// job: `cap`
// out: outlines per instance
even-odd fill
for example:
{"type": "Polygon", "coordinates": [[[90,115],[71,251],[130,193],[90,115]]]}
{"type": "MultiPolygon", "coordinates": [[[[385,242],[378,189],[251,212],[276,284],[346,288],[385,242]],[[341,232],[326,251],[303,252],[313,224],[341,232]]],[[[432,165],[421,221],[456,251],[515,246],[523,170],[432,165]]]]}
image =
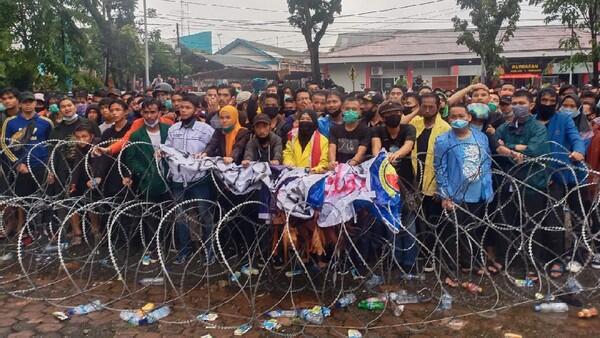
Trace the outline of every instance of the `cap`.
{"type": "Polygon", "coordinates": [[[379,111],[380,115],[384,115],[385,113],[394,112],[398,112],[403,110],[403,105],[399,103],[393,102],[388,101],[380,106],[379,111]]]}
{"type": "Polygon", "coordinates": [[[160,83],[154,87],[154,92],[163,92],[172,93],[174,90],[172,86],[170,84],[166,83],[160,83]]]}
{"type": "Polygon", "coordinates": [[[503,105],[510,105],[512,102],[512,96],[508,95],[507,95],[500,97],[500,104],[503,105]]]}
{"type": "Polygon", "coordinates": [[[121,94],[120,90],[116,89],[117,88],[113,88],[109,91],[108,95],[114,95],[120,98],[121,94]]]}
{"type": "Polygon", "coordinates": [[[384,100],[382,95],[378,93],[374,93],[376,94],[368,94],[364,96],[363,97],[362,99],[373,103],[377,105],[381,104],[384,100]]]}
{"type": "Polygon", "coordinates": [[[247,91],[241,91],[243,92],[239,92],[236,97],[236,104],[240,104],[247,101],[251,98],[252,94],[251,92],[247,91]]]}
{"type": "Polygon", "coordinates": [[[35,93],[34,96],[35,100],[38,101],[45,101],[45,98],[43,93],[35,93]]]}
{"type": "Polygon", "coordinates": [[[271,122],[271,120],[268,115],[264,113],[259,113],[255,118],[253,122],[253,125],[255,125],[259,123],[263,123],[270,124],[271,122]]]}
{"type": "Polygon", "coordinates": [[[19,97],[19,101],[23,102],[26,101],[34,101],[36,100],[34,94],[28,91],[24,91],[26,92],[22,92],[19,97]]]}

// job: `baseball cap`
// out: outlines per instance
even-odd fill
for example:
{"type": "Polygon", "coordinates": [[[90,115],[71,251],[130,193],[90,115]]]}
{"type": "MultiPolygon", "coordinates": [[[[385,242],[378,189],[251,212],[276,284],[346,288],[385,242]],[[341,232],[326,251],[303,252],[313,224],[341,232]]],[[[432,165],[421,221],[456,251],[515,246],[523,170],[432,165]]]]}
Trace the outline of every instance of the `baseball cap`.
{"type": "Polygon", "coordinates": [[[19,99],[20,102],[29,101],[34,101],[36,100],[34,94],[28,91],[25,91],[20,94],[19,99]]]}
{"type": "Polygon", "coordinates": [[[399,103],[393,102],[389,102],[389,101],[381,105],[379,109],[380,115],[384,115],[385,113],[394,112],[399,112],[403,110],[403,105],[399,103]]]}
{"type": "Polygon", "coordinates": [[[114,88],[110,89],[110,90],[108,94],[110,95],[114,95],[118,97],[122,96],[121,95],[121,94],[120,90],[116,89],[117,88],[114,88]]]}
{"type": "Polygon", "coordinates": [[[45,101],[45,98],[43,93],[35,93],[34,96],[35,100],[38,101],[45,101]]]}
{"type": "Polygon", "coordinates": [[[271,120],[268,115],[264,113],[259,113],[255,118],[253,122],[253,125],[255,125],[259,123],[263,123],[270,124],[271,122],[271,120]]]}
{"type": "Polygon", "coordinates": [[[384,100],[383,96],[382,95],[378,93],[372,94],[368,93],[370,94],[365,95],[362,99],[373,103],[377,105],[381,104],[384,100]]]}

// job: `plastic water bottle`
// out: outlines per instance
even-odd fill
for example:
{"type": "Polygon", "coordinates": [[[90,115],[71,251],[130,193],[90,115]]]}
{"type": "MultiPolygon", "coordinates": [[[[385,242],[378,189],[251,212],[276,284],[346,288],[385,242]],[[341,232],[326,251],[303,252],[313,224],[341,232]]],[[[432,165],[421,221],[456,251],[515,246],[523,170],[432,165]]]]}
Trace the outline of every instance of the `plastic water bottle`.
{"type": "Polygon", "coordinates": [[[583,287],[578,281],[578,280],[573,277],[569,277],[566,282],[565,285],[565,287],[566,291],[574,293],[580,293],[582,290],[583,292],[583,287]]]}
{"type": "Polygon", "coordinates": [[[152,324],[169,315],[170,314],[170,310],[169,306],[163,306],[153,311],[148,314],[138,322],[139,326],[152,324]]]}
{"type": "Polygon", "coordinates": [[[60,250],[64,250],[68,248],[69,244],[70,243],[65,242],[54,245],[49,245],[44,248],[44,252],[47,253],[53,252],[57,252],[60,250]]]}
{"type": "Polygon", "coordinates": [[[355,302],[357,300],[356,296],[352,293],[347,293],[342,297],[338,299],[337,303],[337,307],[339,308],[343,308],[347,307],[351,304],[355,302]]]}
{"type": "Polygon", "coordinates": [[[164,285],[164,278],[162,277],[157,277],[155,278],[144,278],[139,281],[139,284],[145,286],[155,286],[164,285]]]}
{"type": "Polygon", "coordinates": [[[81,315],[90,313],[102,309],[102,304],[100,300],[96,300],[88,304],[86,304],[80,305],[76,307],[70,308],[66,311],[67,315],[71,316],[74,315],[81,315]]]}
{"type": "Polygon", "coordinates": [[[418,295],[414,294],[410,294],[405,291],[397,294],[395,301],[398,304],[413,304],[420,303],[420,299],[418,295]]]}
{"type": "Polygon", "coordinates": [[[365,286],[369,289],[371,289],[383,284],[384,280],[381,276],[374,274],[367,282],[366,280],[365,286]]]}
{"type": "Polygon", "coordinates": [[[556,302],[552,303],[546,303],[538,304],[534,306],[534,310],[537,312],[567,312],[569,309],[567,304],[563,302],[556,302]]]}
{"type": "Polygon", "coordinates": [[[444,291],[440,299],[440,304],[439,309],[442,310],[448,310],[452,309],[453,297],[448,293],[444,291]]]}
{"type": "Polygon", "coordinates": [[[309,310],[310,309],[303,309],[300,314],[300,317],[304,320],[312,324],[321,325],[324,321],[324,317],[322,313],[309,310]]]}
{"type": "Polygon", "coordinates": [[[358,307],[359,309],[375,311],[379,310],[383,310],[385,307],[385,303],[378,299],[365,299],[367,300],[363,300],[358,303],[358,307]]]}

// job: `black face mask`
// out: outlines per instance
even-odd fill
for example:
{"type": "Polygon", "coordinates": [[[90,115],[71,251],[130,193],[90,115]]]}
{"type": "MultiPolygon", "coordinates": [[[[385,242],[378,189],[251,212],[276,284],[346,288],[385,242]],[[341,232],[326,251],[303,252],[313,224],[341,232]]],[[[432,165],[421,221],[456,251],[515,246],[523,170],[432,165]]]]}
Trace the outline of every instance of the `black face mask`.
{"type": "Polygon", "coordinates": [[[36,106],[35,111],[38,113],[42,112],[45,108],[43,107],[37,107],[36,106]]]}
{"type": "Polygon", "coordinates": [[[386,126],[390,128],[397,128],[400,124],[401,118],[398,114],[395,114],[391,115],[385,116],[384,121],[386,126]]]}
{"type": "Polygon", "coordinates": [[[283,111],[286,117],[288,117],[294,115],[296,111],[294,110],[285,110],[283,111]]]}
{"type": "Polygon", "coordinates": [[[539,114],[543,121],[544,120],[549,120],[555,113],[555,106],[553,105],[544,105],[540,104],[538,107],[537,113],[539,114]]]}
{"type": "Polygon", "coordinates": [[[335,118],[337,118],[341,113],[341,109],[340,111],[339,109],[335,111],[330,113],[331,116],[335,118]]]}
{"type": "Polygon", "coordinates": [[[313,122],[305,121],[300,121],[299,124],[299,129],[298,131],[300,136],[307,137],[312,135],[316,129],[315,125],[313,122]]]}
{"type": "Polygon", "coordinates": [[[405,115],[407,115],[411,113],[412,113],[412,112],[415,107],[404,106],[402,109],[402,113],[405,115]]]}
{"type": "Polygon", "coordinates": [[[263,109],[263,113],[267,114],[271,119],[275,118],[279,113],[279,108],[277,107],[266,107],[263,109]]]}
{"type": "Polygon", "coordinates": [[[375,114],[375,112],[371,110],[368,111],[364,112],[363,112],[362,116],[365,121],[370,121],[372,119],[375,114]]]}

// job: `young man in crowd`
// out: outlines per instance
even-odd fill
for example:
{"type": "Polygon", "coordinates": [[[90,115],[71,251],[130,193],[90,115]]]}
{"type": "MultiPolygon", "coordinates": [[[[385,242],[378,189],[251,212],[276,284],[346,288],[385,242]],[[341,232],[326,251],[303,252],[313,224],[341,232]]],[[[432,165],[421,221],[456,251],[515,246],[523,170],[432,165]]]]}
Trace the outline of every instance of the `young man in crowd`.
{"type": "Polygon", "coordinates": [[[246,167],[252,162],[267,162],[273,165],[280,165],[282,162],[282,143],[281,138],[271,131],[271,119],[265,114],[259,114],[255,119],[253,125],[253,133],[247,143],[244,155],[244,159],[241,164],[246,167]]]}
{"type": "Polygon", "coordinates": [[[410,159],[410,155],[414,146],[416,132],[414,126],[400,123],[403,106],[399,103],[390,101],[380,106],[380,112],[385,125],[376,127],[372,132],[372,154],[376,157],[382,148],[389,152],[388,159],[395,169],[398,175],[400,191],[403,202],[401,216],[403,231],[392,237],[395,244],[395,257],[404,272],[409,273],[412,269],[415,263],[418,250],[415,244],[416,234],[415,224],[416,214],[414,199],[415,188],[414,183],[414,175],[410,159]]]}
{"type": "Polygon", "coordinates": [[[397,103],[401,103],[402,96],[404,95],[404,91],[403,88],[397,85],[393,85],[389,93],[388,100],[397,103]]]}
{"type": "Polygon", "coordinates": [[[371,140],[371,136],[370,131],[365,124],[360,123],[361,115],[360,104],[359,100],[352,98],[347,98],[344,103],[343,114],[344,125],[331,127],[329,142],[329,157],[331,169],[333,169],[340,163],[347,163],[353,166],[359,165],[363,161],[371,140]]]}
{"type": "Polygon", "coordinates": [[[110,106],[113,100],[108,98],[104,98],[99,101],[98,106],[102,118],[102,122],[99,126],[101,133],[103,133],[110,128],[113,124],[113,117],[110,110],[110,106]]]}
{"type": "MultiPolygon", "coordinates": [[[[129,188],[134,188],[141,200],[157,203],[169,200],[168,189],[163,178],[166,170],[163,162],[156,164],[157,158],[155,154],[160,150],[160,145],[165,143],[168,135],[169,125],[160,122],[160,114],[161,102],[155,99],[145,99],[142,104],[142,117],[145,125],[130,135],[129,141],[133,144],[125,149],[124,161],[129,171],[125,173],[122,184],[129,188]]],[[[158,218],[148,217],[142,221],[145,241],[147,246],[141,263],[147,265],[153,261],[157,261],[158,257],[154,235],[158,227],[158,218]]]]}
{"type": "Polygon", "coordinates": [[[17,115],[19,111],[19,100],[18,98],[20,94],[16,89],[12,88],[6,88],[0,92],[0,102],[4,105],[5,111],[0,113],[0,123],[3,124],[6,119],[17,115]]]}
{"type": "Polygon", "coordinates": [[[378,106],[383,102],[383,98],[380,94],[377,93],[373,94],[368,94],[364,96],[361,101],[362,121],[368,128],[377,127],[375,126],[383,125],[383,121],[381,117],[378,112],[378,106]]]}
{"type": "MultiPolygon", "coordinates": [[[[481,275],[485,264],[479,260],[482,254],[479,250],[482,246],[482,237],[485,229],[483,219],[487,204],[493,199],[492,173],[491,166],[492,161],[487,136],[477,128],[471,128],[469,124],[473,116],[464,105],[455,105],[450,108],[448,119],[452,129],[439,136],[435,141],[434,164],[436,175],[437,191],[442,200],[442,206],[445,210],[456,212],[456,229],[450,231],[447,225],[445,239],[457,232],[459,237],[459,264],[463,272],[469,272],[474,269],[481,275]]],[[[453,243],[445,246],[445,251],[452,252],[453,243]]]]}
{"type": "MultiPolygon", "coordinates": [[[[171,187],[175,200],[179,203],[193,199],[204,199],[193,207],[199,212],[199,219],[202,226],[201,231],[205,254],[204,259],[205,264],[211,264],[215,262],[212,234],[214,224],[213,215],[213,204],[209,202],[215,199],[210,176],[203,172],[191,174],[181,172],[174,163],[169,162],[169,175],[172,182],[171,187]]],[[[183,97],[180,108],[180,120],[169,129],[165,145],[200,159],[215,131],[210,125],[196,120],[195,113],[200,104],[196,96],[188,95],[183,97]]],[[[192,251],[191,226],[186,222],[178,220],[176,224],[176,235],[178,242],[179,252],[175,260],[175,264],[182,264],[186,262],[192,251]]],[[[179,217],[188,218],[183,215],[179,217]]]]}
{"type": "MultiPolygon", "coordinates": [[[[48,147],[40,144],[48,140],[53,125],[50,120],[37,114],[35,110],[36,104],[34,95],[30,92],[22,92],[19,97],[19,111],[17,115],[9,117],[3,122],[0,138],[0,145],[3,157],[14,172],[16,176],[14,180],[14,192],[16,196],[25,197],[36,193],[45,183],[47,175],[46,170],[46,164],[48,160],[48,147]]],[[[5,233],[0,235],[6,237],[13,234],[13,230],[20,231],[25,222],[25,211],[19,208],[17,212],[17,219],[15,223],[9,223],[5,228],[5,233]]],[[[27,232],[23,238],[23,244],[29,245],[33,240],[27,232]]]]}
{"type": "Polygon", "coordinates": [[[323,115],[325,113],[326,109],[326,104],[327,92],[322,91],[318,91],[314,93],[313,93],[311,97],[311,101],[313,106],[313,110],[316,112],[319,117],[323,115]]]}
{"type": "MultiPolygon", "coordinates": [[[[416,186],[423,195],[423,199],[421,203],[420,213],[417,232],[422,242],[429,251],[424,252],[425,256],[431,256],[431,250],[433,249],[435,237],[432,233],[433,229],[426,223],[436,224],[440,224],[441,202],[436,196],[437,190],[434,166],[435,142],[438,136],[450,130],[451,128],[446,121],[444,121],[439,113],[439,97],[431,93],[420,96],[419,112],[419,116],[414,117],[409,123],[416,128],[416,141],[411,154],[413,167],[415,174],[416,186]]],[[[433,271],[432,261],[428,261],[422,269],[427,272],[433,271]]]]}

